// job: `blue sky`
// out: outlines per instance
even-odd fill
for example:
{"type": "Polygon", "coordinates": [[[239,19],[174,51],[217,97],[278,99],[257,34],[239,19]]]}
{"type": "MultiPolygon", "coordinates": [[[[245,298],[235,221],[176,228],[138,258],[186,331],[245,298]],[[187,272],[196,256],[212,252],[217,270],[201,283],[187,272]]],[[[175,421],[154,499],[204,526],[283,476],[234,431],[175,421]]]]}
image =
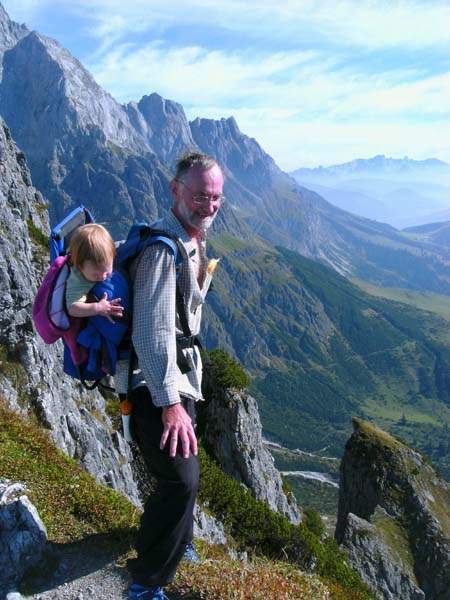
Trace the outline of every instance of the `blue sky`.
{"type": "Polygon", "coordinates": [[[234,116],[242,132],[256,139],[285,171],[304,166],[329,165],[380,154],[419,159],[434,157],[450,162],[450,1],[376,0],[289,0],[278,2],[271,0],[59,0],[2,0],[11,18],[56,39],[90,70],[98,82],[120,102],[137,101],[145,94],[156,92],[183,105],[189,119],[197,117],[216,118],[234,116]]]}

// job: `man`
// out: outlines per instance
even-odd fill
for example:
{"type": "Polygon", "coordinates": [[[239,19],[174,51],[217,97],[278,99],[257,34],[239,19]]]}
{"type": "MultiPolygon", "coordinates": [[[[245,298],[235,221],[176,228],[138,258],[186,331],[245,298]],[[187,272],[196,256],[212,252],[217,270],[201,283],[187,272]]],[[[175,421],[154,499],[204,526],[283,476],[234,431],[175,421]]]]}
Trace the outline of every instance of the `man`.
{"type": "Polygon", "coordinates": [[[156,490],[146,503],[136,543],[137,558],[127,561],[133,581],[128,597],[144,600],[166,599],[161,587],[172,581],[177,567],[193,537],[193,513],[198,486],[199,471],[195,430],[195,401],[202,399],[201,388],[202,365],[198,348],[184,337],[183,344],[178,340],[183,336],[183,328],[176,302],[176,281],[184,297],[185,313],[192,336],[199,334],[202,307],[211,279],[207,269],[205,249],[206,233],[224,200],[222,171],[214,159],[202,154],[192,153],[179,159],[175,177],[170,184],[174,207],[157,225],[158,229],[173,235],[182,243],[183,265],[178,280],[172,253],[163,242],[149,246],[135,262],[131,270],[134,281],[133,343],[138,359],[138,368],[133,377],[131,399],[133,406],[132,416],[136,440],[146,463],[157,480],[156,490]]]}

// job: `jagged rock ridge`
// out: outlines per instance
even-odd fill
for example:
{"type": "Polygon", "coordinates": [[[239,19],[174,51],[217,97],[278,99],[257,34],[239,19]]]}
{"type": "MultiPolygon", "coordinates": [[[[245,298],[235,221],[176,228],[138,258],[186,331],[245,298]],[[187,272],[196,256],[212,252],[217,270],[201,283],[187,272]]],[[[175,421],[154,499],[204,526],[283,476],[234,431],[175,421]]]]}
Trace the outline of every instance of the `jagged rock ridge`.
{"type": "Polygon", "coordinates": [[[432,467],[418,454],[379,429],[362,420],[354,420],[354,432],[347,444],[341,468],[338,521],[336,531],[336,538],[349,552],[349,557],[353,567],[377,594],[379,598],[410,600],[448,600],[450,596],[450,485],[438,476],[432,467]]]}
{"type": "Polygon", "coordinates": [[[133,102],[128,103],[125,107],[130,117],[130,121],[138,132],[160,158],[168,165],[172,165],[180,154],[189,150],[200,150],[193,138],[183,107],[178,103],[163,98],[155,92],[142,98],[139,103],[133,102]]]}
{"type": "Polygon", "coordinates": [[[119,239],[124,236],[132,222],[156,219],[161,199],[168,201],[168,175],[165,167],[152,151],[146,141],[131,124],[126,110],[98,86],[86,69],[55,41],[33,32],[23,39],[5,55],[1,100],[1,111],[22,149],[26,153],[35,185],[44,192],[51,202],[50,211],[54,223],[64,216],[69,208],[82,203],[90,207],[98,220],[105,222],[119,239]]]}

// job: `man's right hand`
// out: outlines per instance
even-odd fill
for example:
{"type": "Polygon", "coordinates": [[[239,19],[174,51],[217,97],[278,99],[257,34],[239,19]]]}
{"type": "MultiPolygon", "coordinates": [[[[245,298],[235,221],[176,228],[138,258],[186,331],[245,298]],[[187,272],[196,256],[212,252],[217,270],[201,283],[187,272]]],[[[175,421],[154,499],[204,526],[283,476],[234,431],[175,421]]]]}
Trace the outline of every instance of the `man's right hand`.
{"type": "Polygon", "coordinates": [[[161,451],[165,447],[168,440],[170,439],[170,448],[169,452],[171,457],[175,457],[179,440],[181,441],[183,457],[188,459],[190,450],[192,450],[193,455],[197,455],[197,441],[191,418],[186,411],[181,403],[163,407],[162,410],[163,432],[160,443],[161,451]]]}

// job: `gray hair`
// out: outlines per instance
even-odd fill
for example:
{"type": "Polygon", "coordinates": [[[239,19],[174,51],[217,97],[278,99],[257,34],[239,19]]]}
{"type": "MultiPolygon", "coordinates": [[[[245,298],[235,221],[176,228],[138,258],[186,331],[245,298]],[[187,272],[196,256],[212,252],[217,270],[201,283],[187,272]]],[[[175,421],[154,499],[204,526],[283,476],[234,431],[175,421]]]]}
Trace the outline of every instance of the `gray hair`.
{"type": "Polygon", "coordinates": [[[184,177],[194,165],[198,165],[205,171],[210,169],[215,165],[219,166],[216,159],[206,154],[195,152],[190,152],[181,156],[176,163],[176,171],[174,179],[178,181],[182,180],[184,177]]]}

